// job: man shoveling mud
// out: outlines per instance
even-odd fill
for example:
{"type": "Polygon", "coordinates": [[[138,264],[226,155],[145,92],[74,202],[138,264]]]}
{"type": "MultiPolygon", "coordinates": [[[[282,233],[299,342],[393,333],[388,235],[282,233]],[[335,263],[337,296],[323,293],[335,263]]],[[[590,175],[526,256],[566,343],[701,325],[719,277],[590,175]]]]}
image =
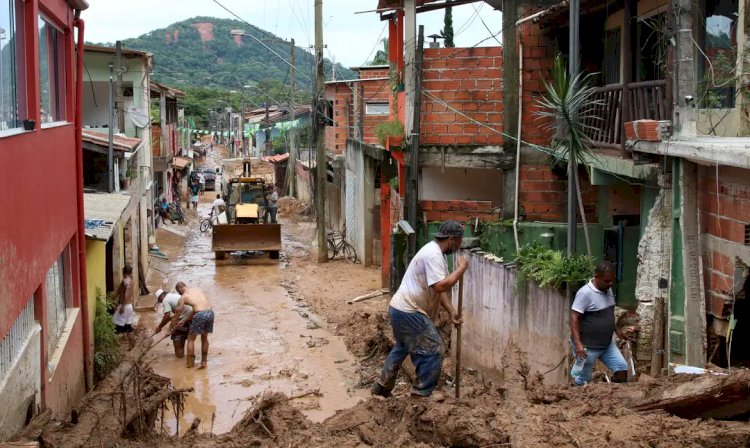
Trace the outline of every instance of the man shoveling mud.
{"type": "Polygon", "coordinates": [[[162,319],[154,331],[154,335],[158,334],[164,326],[173,322],[170,326],[171,339],[173,342],[175,354],[177,358],[182,358],[185,354],[185,342],[188,338],[190,319],[192,312],[192,308],[188,305],[184,305],[182,313],[178,315],[175,311],[178,307],[178,304],[181,297],[179,293],[168,293],[160,288],[156,293],[157,301],[163,305],[163,314],[162,319]],[[181,326],[176,326],[180,321],[184,321],[181,326]],[[179,316],[179,322],[172,319],[179,316]]]}
{"type": "MultiPolygon", "coordinates": [[[[194,367],[195,361],[195,339],[199,334],[201,337],[201,351],[202,357],[199,369],[205,368],[207,364],[207,360],[209,344],[208,339],[208,333],[213,333],[214,313],[211,308],[210,302],[201,291],[195,288],[189,288],[182,282],[178,282],[175,288],[181,295],[176,312],[181,316],[185,306],[192,306],[192,313],[189,314],[189,326],[187,344],[187,367],[190,368],[194,367]]],[[[186,326],[185,319],[181,318],[175,329],[186,326]]]]}
{"type": "Polygon", "coordinates": [[[422,247],[411,261],[398,290],[390,302],[389,313],[394,336],[396,343],[386,359],[380,378],[376,382],[372,389],[372,394],[387,397],[391,395],[398,372],[406,356],[410,357],[416,369],[416,379],[411,389],[411,395],[421,397],[430,396],[437,385],[441,370],[443,350],[442,340],[434,324],[440,305],[448,312],[453,323],[458,326],[462,323],[452,305],[450,291],[463,275],[469,266],[465,257],[460,257],[455,271],[449,274],[445,255],[460,249],[464,231],[462,225],[455,221],[446,221],[434,236],[435,240],[422,247]]]}
{"type": "Polygon", "coordinates": [[[615,298],[611,289],[615,276],[615,267],[611,262],[603,261],[596,268],[594,278],[577,292],[571,308],[570,325],[573,354],[579,361],[579,366],[574,366],[571,373],[576,385],[583,385],[591,381],[593,369],[599,358],[613,373],[613,382],[627,382],[627,363],[618,348],[613,338],[613,333],[620,331],[616,329],[615,310],[615,298]],[[584,360],[582,368],[579,360],[584,360]]]}

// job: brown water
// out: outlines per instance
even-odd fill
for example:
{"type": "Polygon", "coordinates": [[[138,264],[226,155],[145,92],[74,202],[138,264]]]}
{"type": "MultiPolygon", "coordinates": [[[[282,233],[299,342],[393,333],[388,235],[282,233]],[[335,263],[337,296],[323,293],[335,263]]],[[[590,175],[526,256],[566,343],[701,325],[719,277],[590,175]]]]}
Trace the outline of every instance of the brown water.
{"type": "MultiPolygon", "coordinates": [[[[179,238],[169,235],[159,240],[160,248],[170,254],[178,254],[170,264],[161,263],[161,271],[167,274],[164,280],[171,289],[178,280],[202,290],[210,300],[216,315],[214,331],[209,338],[210,344],[208,366],[206,370],[186,369],[185,360],[174,357],[171,340],[167,339],[151,350],[154,371],[170,378],[175,388],[194,387],[196,392],[188,394],[184,414],[180,417],[179,428],[181,433],[189,427],[195,417],[202,419],[200,431],[226,432],[238,421],[259,395],[268,390],[283,392],[291,396],[319,389],[321,396],[311,395],[292,401],[312,420],[321,421],[339,410],[351,407],[367,395],[364,390],[354,390],[355,362],[340,338],[324,328],[324,323],[303,304],[290,297],[282,283],[284,276],[283,250],[281,261],[270,260],[266,254],[249,257],[229,256],[226,260],[216,261],[211,248],[210,233],[202,234],[196,229],[190,231],[183,248],[179,238]]],[[[141,312],[142,322],[152,329],[160,319],[160,313],[141,312]]],[[[283,235],[284,251],[299,250],[299,244],[283,235]]],[[[176,432],[177,422],[173,415],[165,420],[165,426],[172,433],[176,432]]],[[[199,204],[199,215],[208,215],[209,203],[199,204]]],[[[196,362],[200,360],[200,337],[196,342],[196,362]]]]}

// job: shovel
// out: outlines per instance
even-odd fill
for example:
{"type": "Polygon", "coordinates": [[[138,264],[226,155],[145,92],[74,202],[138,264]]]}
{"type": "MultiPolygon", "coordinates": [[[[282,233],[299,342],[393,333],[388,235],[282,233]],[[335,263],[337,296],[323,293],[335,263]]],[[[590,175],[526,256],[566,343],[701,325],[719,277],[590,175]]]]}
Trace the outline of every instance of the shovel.
{"type": "MultiPolygon", "coordinates": [[[[456,399],[460,399],[461,367],[461,349],[462,325],[458,325],[456,331],[456,341],[455,364],[455,395],[456,399]]],[[[463,278],[460,278],[458,285],[458,299],[457,314],[458,320],[462,318],[463,287],[463,278]]]]}

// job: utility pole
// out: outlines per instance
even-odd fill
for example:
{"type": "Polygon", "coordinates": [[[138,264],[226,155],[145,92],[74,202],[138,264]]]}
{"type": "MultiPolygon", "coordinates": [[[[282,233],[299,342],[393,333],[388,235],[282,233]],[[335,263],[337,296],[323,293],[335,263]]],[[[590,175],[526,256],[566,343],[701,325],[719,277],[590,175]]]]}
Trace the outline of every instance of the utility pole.
{"type": "MultiPolygon", "coordinates": [[[[568,166],[568,201],[567,220],[568,224],[567,241],[567,250],[568,254],[573,254],[576,250],[576,246],[577,218],[576,213],[577,201],[576,188],[577,164],[572,156],[573,152],[569,151],[570,156],[568,166]]],[[[580,8],[580,0],[571,0],[569,18],[570,25],[569,30],[569,75],[571,80],[577,76],[579,65],[579,30],[580,8]]],[[[568,145],[572,146],[574,143],[571,138],[568,145]]],[[[575,115],[575,110],[570,112],[575,115]]],[[[573,291],[569,288],[570,295],[573,291]]]]}
{"type": "Polygon", "coordinates": [[[316,80],[317,90],[315,100],[315,117],[317,154],[316,161],[317,213],[317,233],[318,263],[325,263],[329,260],[326,243],[326,189],[327,167],[325,141],[325,128],[326,110],[324,102],[324,75],[323,52],[323,0],[315,0],[315,30],[316,80]]]}
{"type": "MultiPolygon", "coordinates": [[[[409,223],[413,229],[417,229],[418,193],[419,163],[419,153],[421,121],[421,100],[423,52],[424,36],[424,25],[419,25],[418,33],[417,48],[415,56],[414,85],[413,103],[414,107],[412,131],[408,137],[410,141],[409,168],[409,175],[407,191],[407,216],[409,223]]],[[[408,259],[411,260],[416,253],[416,237],[409,239],[408,252],[408,259]]]]}
{"type": "Polygon", "coordinates": [[[292,122],[292,125],[289,131],[290,147],[288,176],[289,188],[288,192],[289,196],[294,197],[296,188],[296,131],[293,123],[296,119],[295,106],[295,94],[296,90],[295,81],[295,68],[296,60],[295,39],[291,38],[291,52],[290,56],[291,60],[290,75],[290,86],[291,90],[290,99],[290,118],[292,122]]]}
{"type": "Polygon", "coordinates": [[[270,125],[269,108],[269,102],[270,98],[266,98],[265,111],[265,122],[266,126],[265,131],[265,155],[270,156],[272,152],[271,133],[270,125]]]}
{"type": "Polygon", "coordinates": [[[114,189],[113,148],[113,139],[114,135],[113,131],[114,121],[114,99],[113,95],[114,85],[114,65],[110,61],[109,66],[110,75],[109,78],[109,93],[108,116],[108,191],[113,193],[114,189]]]}
{"type": "Polygon", "coordinates": [[[125,116],[123,92],[123,75],[122,52],[121,40],[116,42],[116,106],[118,117],[118,132],[125,134],[125,116]]]}

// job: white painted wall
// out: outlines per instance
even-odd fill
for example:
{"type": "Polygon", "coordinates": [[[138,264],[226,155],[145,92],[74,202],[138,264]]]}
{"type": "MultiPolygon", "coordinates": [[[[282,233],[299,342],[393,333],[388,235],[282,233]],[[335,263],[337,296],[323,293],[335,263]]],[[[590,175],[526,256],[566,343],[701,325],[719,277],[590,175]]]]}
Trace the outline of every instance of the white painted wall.
{"type": "Polygon", "coordinates": [[[41,372],[40,365],[41,353],[40,349],[41,339],[41,327],[37,324],[34,330],[28,335],[20,356],[14,362],[8,374],[0,382],[0,403],[4,403],[0,408],[0,441],[6,441],[24,426],[28,408],[33,403],[35,407],[39,402],[41,372]]]}
{"type": "Polygon", "coordinates": [[[502,171],[493,169],[463,168],[446,168],[442,170],[436,167],[423,167],[420,176],[420,200],[491,200],[497,206],[502,205],[502,194],[503,190],[502,171]]]}
{"type": "MultiPolygon", "coordinates": [[[[468,367],[481,368],[486,371],[501,373],[503,366],[503,357],[507,344],[512,341],[524,352],[532,374],[546,372],[558,365],[569,350],[569,335],[568,326],[569,302],[560,292],[547,288],[542,289],[529,280],[525,286],[517,283],[517,271],[477,254],[468,253],[469,267],[464,278],[462,345],[462,362],[468,367]]],[[[543,377],[546,383],[563,383],[567,380],[568,372],[565,367],[567,363],[563,364],[543,377]]],[[[457,291],[453,291],[453,304],[457,305],[457,291]]]]}

